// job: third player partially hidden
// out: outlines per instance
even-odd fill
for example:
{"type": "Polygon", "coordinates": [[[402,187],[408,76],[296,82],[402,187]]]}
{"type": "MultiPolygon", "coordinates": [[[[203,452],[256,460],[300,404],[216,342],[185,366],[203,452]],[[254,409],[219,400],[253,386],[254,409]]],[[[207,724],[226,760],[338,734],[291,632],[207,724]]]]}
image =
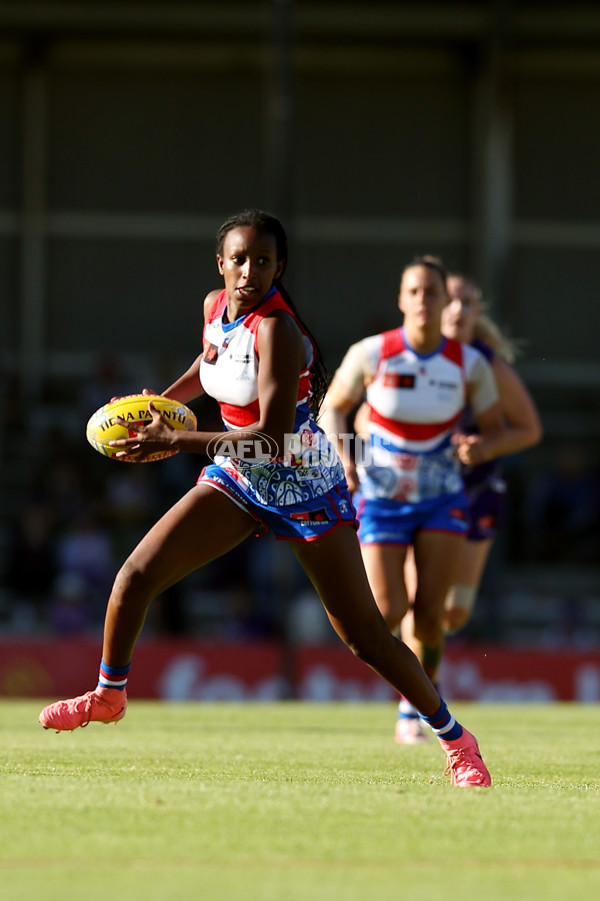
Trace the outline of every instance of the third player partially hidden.
{"type": "MultiPolygon", "coordinates": [[[[486,312],[479,287],[466,275],[451,272],[447,279],[449,302],[443,312],[442,327],[444,335],[475,347],[489,360],[496,380],[505,428],[504,439],[499,450],[502,456],[520,452],[540,442],[542,438],[542,426],[534,401],[521,378],[513,367],[516,355],[515,347],[486,312]]],[[[463,628],[470,619],[485,566],[494,541],[502,522],[506,499],[506,484],[503,477],[501,459],[497,457],[474,465],[461,464],[461,472],[468,500],[469,516],[469,529],[462,549],[456,583],[451,587],[445,602],[444,631],[451,634],[463,628]]],[[[469,407],[463,414],[457,425],[458,432],[477,442],[477,424],[469,407]]]]}

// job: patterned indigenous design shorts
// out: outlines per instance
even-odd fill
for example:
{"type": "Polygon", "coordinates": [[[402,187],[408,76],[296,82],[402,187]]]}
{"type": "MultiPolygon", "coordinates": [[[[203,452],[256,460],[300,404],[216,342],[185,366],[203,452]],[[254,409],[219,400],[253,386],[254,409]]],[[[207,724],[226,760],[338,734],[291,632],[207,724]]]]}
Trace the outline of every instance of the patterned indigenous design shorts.
{"type": "Polygon", "coordinates": [[[243,482],[234,478],[234,473],[216,463],[205,466],[198,479],[198,484],[209,484],[229,497],[232,501],[252,515],[257,522],[256,536],[264,535],[270,529],[278,540],[312,541],[322,537],[343,523],[349,523],[358,528],[355,509],[344,478],[331,487],[328,491],[295,504],[278,505],[259,502],[254,494],[245,490],[243,482]]]}

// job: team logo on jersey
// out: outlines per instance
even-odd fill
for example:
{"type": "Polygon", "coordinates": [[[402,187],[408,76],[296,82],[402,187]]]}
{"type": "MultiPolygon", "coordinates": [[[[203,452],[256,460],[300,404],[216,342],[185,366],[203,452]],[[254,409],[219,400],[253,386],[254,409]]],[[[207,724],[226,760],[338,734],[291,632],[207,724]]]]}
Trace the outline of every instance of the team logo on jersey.
{"type": "Polygon", "coordinates": [[[391,456],[400,469],[406,472],[418,469],[420,464],[420,461],[417,455],[413,454],[398,453],[391,456]]]}
{"type": "Polygon", "coordinates": [[[203,358],[205,363],[215,365],[217,361],[218,353],[218,347],[210,343],[205,349],[203,358]]]}
{"type": "Polygon", "coordinates": [[[415,389],[416,378],[415,374],[411,373],[401,374],[403,373],[385,373],[383,379],[383,384],[385,387],[389,387],[401,389],[415,389]]]}

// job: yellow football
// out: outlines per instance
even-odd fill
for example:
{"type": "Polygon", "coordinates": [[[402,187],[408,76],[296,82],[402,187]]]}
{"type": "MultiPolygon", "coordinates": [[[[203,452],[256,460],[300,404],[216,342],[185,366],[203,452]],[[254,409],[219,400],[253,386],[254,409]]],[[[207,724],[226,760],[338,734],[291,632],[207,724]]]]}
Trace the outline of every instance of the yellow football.
{"type": "MultiPolygon", "coordinates": [[[[91,416],[86,426],[86,438],[93,448],[102,455],[115,459],[115,454],[122,452],[123,448],[109,446],[109,441],[134,436],[137,426],[148,423],[153,418],[148,406],[150,401],[174,429],[192,431],[197,429],[197,421],[195,415],[187,406],[176,400],[161,396],[153,395],[136,394],[117,398],[104,405],[91,416]],[[118,423],[116,417],[123,419],[129,424],[129,429],[118,423]]],[[[177,450],[156,452],[140,459],[136,452],[116,459],[126,462],[148,462],[162,459],[177,454],[177,450]]]]}

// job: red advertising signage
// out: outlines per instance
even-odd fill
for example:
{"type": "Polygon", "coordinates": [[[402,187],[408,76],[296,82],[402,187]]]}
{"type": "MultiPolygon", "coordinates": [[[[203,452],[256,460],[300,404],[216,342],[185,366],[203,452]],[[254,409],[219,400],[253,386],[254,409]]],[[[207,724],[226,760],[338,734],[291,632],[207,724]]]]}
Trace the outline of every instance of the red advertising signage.
{"type": "MultiPolygon", "coordinates": [[[[292,646],[276,643],[216,644],[193,641],[147,640],[137,645],[130,681],[132,696],[170,701],[268,701],[289,698],[311,701],[391,701],[397,697],[393,689],[353,656],[343,645],[292,646]]],[[[448,647],[440,677],[442,693],[449,699],[494,702],[600,701],[600,652],[468,645],[448,647]]],[[[100,651],[98,642],[86,640],[4,641],[0,643],[0,697],[60,698],[81,694],[96,684],[100,651]]]]}

